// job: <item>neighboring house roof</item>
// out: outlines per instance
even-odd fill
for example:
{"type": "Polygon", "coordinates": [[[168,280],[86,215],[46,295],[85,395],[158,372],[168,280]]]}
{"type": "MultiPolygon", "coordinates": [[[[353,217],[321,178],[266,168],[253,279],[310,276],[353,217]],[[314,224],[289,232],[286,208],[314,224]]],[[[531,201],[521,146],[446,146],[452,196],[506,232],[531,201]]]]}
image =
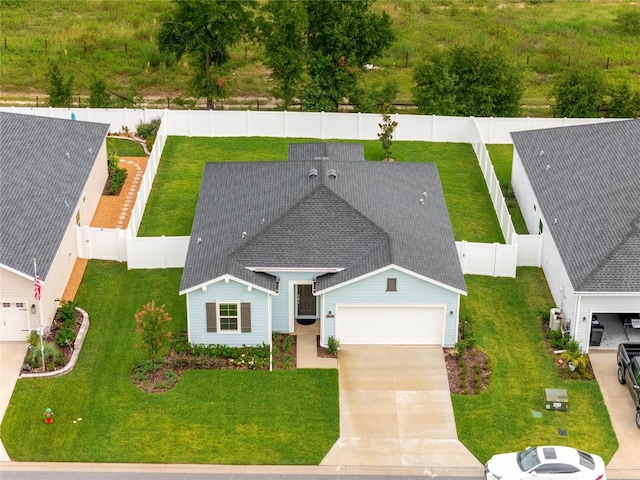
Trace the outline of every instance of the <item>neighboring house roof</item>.
{"type": "Polygon", "coordinates": [[[42,280],[46,280],[47,275],[68,226],[109,129],[109,125],[11,113],[0,111],[0,219],[0,264],[30,277],[34,276],[33,257],[37,259],[38,273],[42,280]]]}
{"type": "Polygon", "coordinates": [[[640,292],[640,120],[630,120],[511,133],[513,140],[546,221],[545,230],[550,232],[575,290],[581,292],[640,292]]]}
{"type": "Polygon", "coordinates": [[[349,161],[364,161],[364,150],[362,144],[346,143],[336,143],[327,142],[323,143],[292,143],[288,145],[288,161],[326,160],[349,161]]]}
{"type": "Polygon", "coordinates": [[[466,289],[436,165],[427,163],[408,163],[322,160],[308,161],[209,163],[205,168],[181,285],[182,292],[228,274],[271,291],[277,291],[277,278],[262,272],[290,268],[305,268],[311,270],[335,270],[317,277],[316,290],[323,290],[393,264],[462,292],[466,289]]]}

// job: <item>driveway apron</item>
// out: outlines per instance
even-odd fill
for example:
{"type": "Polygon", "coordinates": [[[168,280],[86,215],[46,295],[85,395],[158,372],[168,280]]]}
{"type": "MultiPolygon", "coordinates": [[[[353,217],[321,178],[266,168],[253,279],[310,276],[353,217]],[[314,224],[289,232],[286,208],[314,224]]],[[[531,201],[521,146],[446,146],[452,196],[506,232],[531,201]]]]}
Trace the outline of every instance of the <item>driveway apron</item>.
{"type": "Polygon", "coordinates": [[[593,349],[589,353],[590,360],[614,429],[619,443],[619,448],[606,466],[608,476],[612,478],[612,474],[616,471],[616,478],[640,478],[640,450],[639,443],[640,433],[635,424],[635,408],[630,394],[626,385],[619,384],[617,377],[617,367],[616,350],[597,350],[593,349]]]}
{"type": "Polygon", "coordinates": [[[321,465],[416,466],[432,467],[482,468],[481,464],[458,440],[442,347],[383,346],[341,347],[338,360],[340,401],[340,438],[322,461],[321,465]]]}

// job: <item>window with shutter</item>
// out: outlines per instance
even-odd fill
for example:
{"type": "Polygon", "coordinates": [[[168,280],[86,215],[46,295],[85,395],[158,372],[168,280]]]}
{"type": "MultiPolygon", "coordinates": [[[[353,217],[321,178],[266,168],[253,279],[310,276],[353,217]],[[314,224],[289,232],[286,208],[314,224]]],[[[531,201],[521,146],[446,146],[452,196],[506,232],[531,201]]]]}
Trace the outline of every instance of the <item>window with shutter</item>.
{"type": "Polygon", "coordinates": [[[216,325],[217,324],[216,317],[216,303],[206,303],[206,320],[207,332],[217,332],[216,325]]]}
{"type": "Polygon", "coordinates": [[[251,332],[251,303],[241,303],[241,332],[251,332]]]}

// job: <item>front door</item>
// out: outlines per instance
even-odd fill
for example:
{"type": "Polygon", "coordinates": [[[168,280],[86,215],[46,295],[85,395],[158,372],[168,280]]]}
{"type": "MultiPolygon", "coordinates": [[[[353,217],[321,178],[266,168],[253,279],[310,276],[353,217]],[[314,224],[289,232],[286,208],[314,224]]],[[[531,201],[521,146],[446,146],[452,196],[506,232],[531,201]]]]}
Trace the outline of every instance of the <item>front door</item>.
{"type": "Polygon", "coordinates": [[[296,318],[316,318],[316,298],[312,292],[312,285],[308,284],[309,285],[297,285],[297,295],[296,318]]]}

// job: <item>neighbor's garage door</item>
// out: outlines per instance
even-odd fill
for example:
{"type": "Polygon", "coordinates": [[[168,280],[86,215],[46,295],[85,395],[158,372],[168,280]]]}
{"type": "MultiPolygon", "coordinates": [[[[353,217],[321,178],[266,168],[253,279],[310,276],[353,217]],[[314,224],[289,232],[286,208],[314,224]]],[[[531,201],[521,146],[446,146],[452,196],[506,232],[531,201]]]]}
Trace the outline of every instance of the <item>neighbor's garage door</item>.
{"type": "Polygon", "coordinates": [[[442,345],[444,328],[444,308],[429,306],[354,306],[338,305],[336,317],[336,336],[342,345],[386,344],[391,345],[442,345]]]}
{"type": "Polygon", "coordinates": [[[0,341],[27,341],[29,334],[29,322],[27,308],[27,304],[23,302],[2,302],[0,309],[0,341]]]}

